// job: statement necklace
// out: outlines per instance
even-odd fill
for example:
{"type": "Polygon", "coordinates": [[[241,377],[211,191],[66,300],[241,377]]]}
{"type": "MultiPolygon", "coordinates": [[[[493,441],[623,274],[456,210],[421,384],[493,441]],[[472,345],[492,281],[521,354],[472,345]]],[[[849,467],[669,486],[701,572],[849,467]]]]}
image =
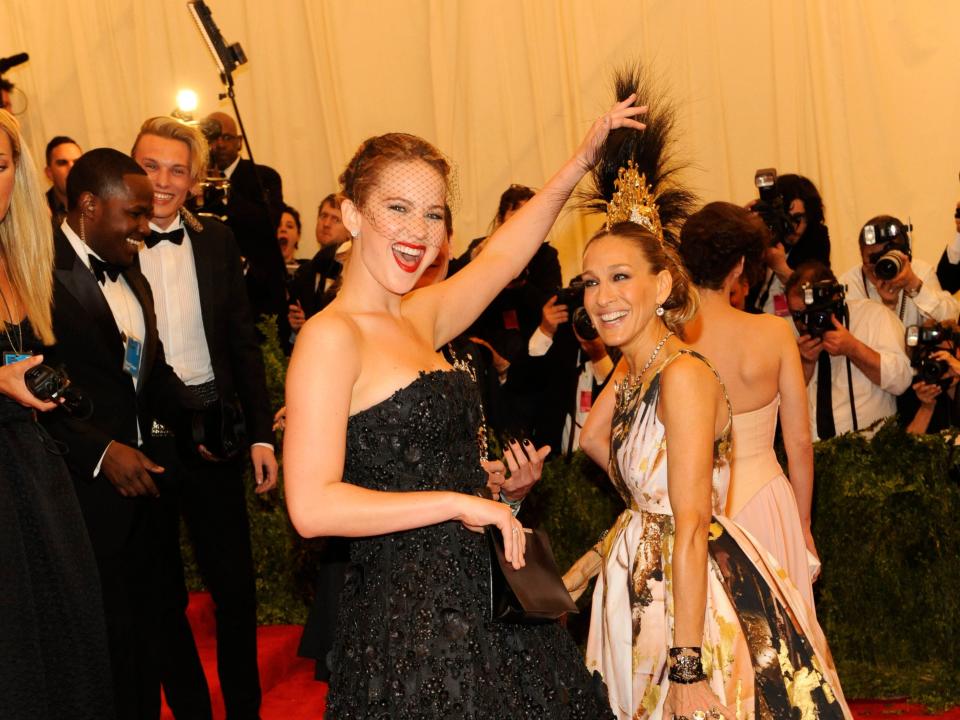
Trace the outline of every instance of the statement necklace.
{"type": "Polygon", "coordinates": [[[624,404],[627,404],[642,387],[643,377],[652,365],[668,339],[674,336],[674,332],[669,331],[658,343],[641,369],[636,375],[627,375],[617,388],[624,404]]]}

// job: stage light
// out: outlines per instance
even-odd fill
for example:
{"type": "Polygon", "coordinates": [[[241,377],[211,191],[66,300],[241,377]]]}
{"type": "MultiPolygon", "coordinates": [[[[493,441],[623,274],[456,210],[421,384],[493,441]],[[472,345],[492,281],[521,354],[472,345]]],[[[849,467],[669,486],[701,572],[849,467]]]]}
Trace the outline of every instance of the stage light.
{"type": "Polygon", "coordinates": [[[190,89],[182,89],[177,93],[176,100],[176,105],[178,110],[182,113],[189,114],[196,110],[198,106],[198,96],[196,92],[190,89]]]}

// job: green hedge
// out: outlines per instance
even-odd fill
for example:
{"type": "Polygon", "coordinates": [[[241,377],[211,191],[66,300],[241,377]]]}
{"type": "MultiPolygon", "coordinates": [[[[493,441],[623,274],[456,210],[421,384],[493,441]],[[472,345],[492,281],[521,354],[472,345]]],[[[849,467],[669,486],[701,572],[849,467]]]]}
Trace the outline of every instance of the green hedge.
{"type": "MultiPolygon", "coordinates": [[[[951,437],[907,436],[893,421],[883,426],[872,439],[848,435],[815,445],[817,484],[814,505],[814,531],[824,568],[817,586],[819,619],[829,640],[848,698],[906,695],[936,707],[960,702],[960,688],[953,678],[960,666],[960,489],[956,477],[958,460],[951,437]]],[[[566,568],[597,540],[624,507],[603,472],[580,452],[569,460],[557,458],[547,462],[541,482],[523,507],[523,519],[547,529],[560,567],[566,568]]],[[[281,487],[266,496],[254,496],[252,480],[247,483],[252,542],[256,566],[260,623],[304,623],[313,590],[314,554],[321,541],[305,541],[297,536],[287,519],[281,487]]],[[[276,339],[275,324],[263,324],[264,352],[272,403],[282,405],[285,362],[276,339]]],[[[193,589],[203,587],[185,543],[189,582],[193,589]]],[[[575,632],[584,632],[585,613],[572,625],[575,632]]],[[[588,607],[588,595],[581,600],[581,607],[588,607]]]]}

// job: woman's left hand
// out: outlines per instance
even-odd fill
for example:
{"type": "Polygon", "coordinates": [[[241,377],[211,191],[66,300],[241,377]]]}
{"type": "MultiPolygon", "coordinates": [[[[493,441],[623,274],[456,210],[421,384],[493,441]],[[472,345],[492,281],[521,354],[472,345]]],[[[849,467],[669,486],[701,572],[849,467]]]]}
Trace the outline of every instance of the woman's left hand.
{"type": "Polygon", "coordinates": [[[501,491],[508,500],[515,502],[522,500],[539,480],[542,474],[543,464],[551,449],[549,445],[537,449],[530,440],[517,441],[512,439],[504,448],[504,459],[510,472],[502,486],[501,491]]]}
{"type": "Polygon", "coordinates": [[[699,682],[690,684],[671,683],[664,704],[664,718],[686,718],[686,720],[694,720],[693,714],[697,711],[701,711],[705,713],[706,720],[718,720],[720,715],[730,720],[737,720],[734,712],[724,706],[710,687],[707,681],[703,680],[699,682]]]}
{"type": "Polygon", "coordinates": [[[646,129],[646,125],[634,119],[636,116],[647,112],[648,106],[634,106],[637,96],[635,92],[623,100],[614,104],[609,111],[600,117],[594,122],[575,154],[585,169],[593,165],[601,146],[611,131],[618,128],[626,127],[638,130],[646,129]]]}

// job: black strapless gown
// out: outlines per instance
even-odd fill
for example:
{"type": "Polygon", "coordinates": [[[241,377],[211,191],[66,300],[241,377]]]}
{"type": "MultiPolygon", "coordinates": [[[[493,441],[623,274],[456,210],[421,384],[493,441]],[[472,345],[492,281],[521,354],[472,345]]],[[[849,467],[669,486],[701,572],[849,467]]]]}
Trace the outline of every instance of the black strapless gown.
{"type": "MultiPolygon", "coordinates": [[[[7,720],[60,720],[64,718],[99,720],[113,717],[113,695],[98,572],[71,477],[52,440],[38,424],[32,411],[0,394],[0,718],[7,720]]],[[[26,322],[22,324],[24,347],[35,353],[43,351],[26,322]]],[[[0,351],[10,351],[10,341],[0,328],[0,351]]],[[[17,326],[7,327],[12,334],[17,326]]]]}
{"type": "MultiPolygon", "coordinates": [[[[480,720],[519,719],[612,718],[602,681],[589,675],[571,637],[557,624],[527,626],[490,623],[489,554],[484,536],[466,530],[459,522],[447,522],[427,527],[352,541],[350,563],[341,600],[327,708],[328,720],[366,719],[465,718],[480,720]]],[[[477,387],[466,371],[429,371],[384,401],[349,418],[344,481],[374,490],[394,492],[440,490],[474,493],[487,479],[480,467],[477,435],[480,420],[477,387]]]]}

